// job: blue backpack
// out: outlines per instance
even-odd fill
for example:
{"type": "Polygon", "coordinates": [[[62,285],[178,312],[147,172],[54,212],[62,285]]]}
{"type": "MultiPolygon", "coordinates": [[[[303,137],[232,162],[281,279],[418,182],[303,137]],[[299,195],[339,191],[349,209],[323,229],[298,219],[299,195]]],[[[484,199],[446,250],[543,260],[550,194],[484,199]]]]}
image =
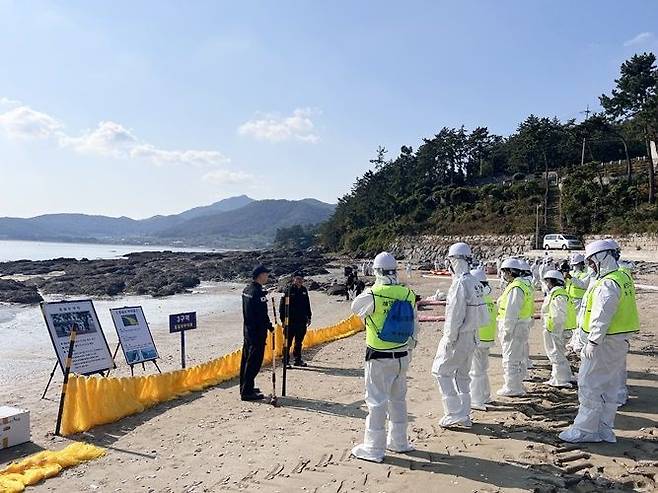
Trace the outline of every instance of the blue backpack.
{"type": "Polygon", "coordinates": [[[382,341],[393,343],[405,344],[414,332],[414,311],[412,303],[407,300],[396,300],[392,305],[386,316],[384,324],[378,336],[382,341]]]}

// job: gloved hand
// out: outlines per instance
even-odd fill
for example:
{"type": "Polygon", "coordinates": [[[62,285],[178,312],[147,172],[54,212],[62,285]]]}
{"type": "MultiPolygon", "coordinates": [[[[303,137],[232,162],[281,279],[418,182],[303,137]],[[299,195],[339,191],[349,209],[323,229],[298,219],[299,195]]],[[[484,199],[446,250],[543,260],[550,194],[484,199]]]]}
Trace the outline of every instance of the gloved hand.
{"type": "Polygon", "coordinates": [[[592,359],[597,346],[597,344],[590,341],[589,340],[587,344],[584,348],[582,352],[582,357],[586,358],[587,359],[592,359]]]}

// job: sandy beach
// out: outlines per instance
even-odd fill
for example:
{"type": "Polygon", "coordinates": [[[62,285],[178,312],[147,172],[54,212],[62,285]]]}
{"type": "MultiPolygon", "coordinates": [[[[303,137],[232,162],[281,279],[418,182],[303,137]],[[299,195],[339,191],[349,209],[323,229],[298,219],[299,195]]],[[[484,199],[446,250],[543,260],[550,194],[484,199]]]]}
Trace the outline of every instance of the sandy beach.
{"type": "MultiPolygon", "coordinates": [[[[47,373],[4,386],[0,396],[5,403],[27,408],[32,412],[34,443],[0,452],[0,465],[41,448],[62,448],[70,439],[83,440],[108,448],[108,456],[70,470],[35,487],[32,491],[177,492],[245,491],[392,492],[404,489],[443,492],[558,491],[565,487],[575,491],[630,490],[653,491],[658,470],[657,362],[658,332],[652,324],[656,314],[655,293],[645,292],[638,294],[643,331],[633,339],[629,362],[630,403],[619,411],[616,424],[618,443],[563,447],[556,435],[574,417],[577,404],[576,390],[553,390],[541,384],[551,372],[542,347],[539,321],[531,334],[531,353],[536,367],[528,396],[521,399],[499,399],[491,412],[473,411],[473,429],[458,431],[440,429],[437,423],[442,414],[440,395],[429,369],[441,335],[439,323],[423,323],[419,346],[414,353],[409,375],[410,435],[418,450],[409,454],[390,454],[382,465],[350,459],[349,449],[361,439],[367,413],[363,401],[363,335],[328,344],[307,354],[309,369],[288,371],[288,395],[277,409],[265,403],[240,402],[236,380],[153,408],[143,413],[67,439],[52,437],[60,375],[47,400],[39,400],[47,373]],[[594,479],[582,479],[584,472],[594,479]]],[[[195,335],[199,340],[190,351],[199,362],[218,355],[220,332],[240,333],[240,312],[228,310],[195,335]]],[[[314,326],[325,326],[349,315],[349,303],[313,292],[314,326]]],[[[409,284],[424,297],[439,289],[447,290],[449,279],[425,279],[415,272],[409,284]]],[[[163,370],[175,367],[178,361],[177,342],[157,342],[163,355],[163,370]]],[[[501,385],[500,346],[491,351],[491,378],[494,391],[501,385]]],[[[270,368],[263,370],[256,383],[267,393],[270,388],[270,368]]],[[[657,276],[638,276],[638,283],[658,284],[657,276]]],[[[128,368],[120,355],[116,374],[127,375],[128,368]]]]}

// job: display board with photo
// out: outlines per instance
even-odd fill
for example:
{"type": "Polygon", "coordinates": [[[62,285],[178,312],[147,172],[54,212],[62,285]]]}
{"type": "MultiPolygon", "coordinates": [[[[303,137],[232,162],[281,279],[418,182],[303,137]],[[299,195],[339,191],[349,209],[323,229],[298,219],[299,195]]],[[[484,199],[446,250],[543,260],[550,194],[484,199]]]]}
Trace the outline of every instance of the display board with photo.
{"type": "Polygon", "coordinates": [[[159,356],[149,327],[144,315],[142,307],[126,307],[111,309],[110,311],[126,361],[129,365],[133,365],[157,359],[159,356]]]}
{"type": "Polygon", "coordinates": [[[71,372],[81,375],[86,375],[106,371],[115,367],[109,348],[91,300],[75,300],[77,301],[45,302],[40,305],[60,366],[63,372],[68,352],[70,334],[74,326],[76,330],[76,338],[72,360],[71,372]]]}

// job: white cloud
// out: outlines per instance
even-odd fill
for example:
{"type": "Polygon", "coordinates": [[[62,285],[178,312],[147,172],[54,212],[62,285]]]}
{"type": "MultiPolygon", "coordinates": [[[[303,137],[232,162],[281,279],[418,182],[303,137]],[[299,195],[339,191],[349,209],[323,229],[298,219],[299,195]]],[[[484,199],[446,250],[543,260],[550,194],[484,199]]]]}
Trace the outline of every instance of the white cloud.
{"type": "Polygon", "coordinates": [[[630,39],[624,42],[624,46],[628,47],[629,46],[633,46],[648,43],[654,39],[654,34],[651,32],[643,32],[630,39]]]}
{"type": "Polygon", "coordinates": [[[240,171],[220,170],[215,170],[209,172],[203,176],[203,180],[216,185],[235,185],[253,182],[255,176],[240,171]]]}
{"type": "Polygon", "coordinates": [[[116,122],[102,120],[94,130],[87,131],[78,136],[72,136],[64,132],[62,123],[51,116],[34,110],[18,102],[2,97],[0,104],[7,106],[18,106],[0,114],[0,131],[4,131],[11,139],[42,139],[53,138],[59,147],[72,149],[77,152],[126,159],[133,158],[146,160],[156,165],[167,165],[218,166],[231,161],[220,152],[204,150],[171,150],[161,149],[138,138],[133,131],[116,122]]]}
{"type": "Polygon", "coordinates": [[[0,105],[5,106],[9,106],[13,107],[22,105],[20,101],[14,100],[4,97],[0,97],[0,105]]]}
{"type": "Polygon", "coordinates": [[[60,144],[65,147],[72,147],[77,151],[83,153],[106,155],[110,155],[116,157],[124,157],[129,154],[131,149],[139,144],[138,139],[127,129],[118,123],[110,121],[101,121],[95,130],[86,132],[79,137],[73,137],[63,136],[60,140],[60,144]]]}
{"type": "Polygon", "coordinates": [[[42,139],[49,138],[55,135],[62,127],[61,123],[49,115],[34,110],[26,106],[19,106],[0,114],[0,129],[4,130],[10,138],[19,139],[42,139]]]}
{"type": "Polygon", "coordinates": [[[299,108],[294,110],[293,114],[283,118],[270,115],[265,115],[264,117],[248,121],[239,126],[238,131],[240,135],[253,137],[259,140],[264,140],[272,142],[280,142],[290,140],[298,140],[311,143],[315,143],[319,141],[319,137],[315,132],[315,126],[311,118],[318,112],[308,108],[299,108]]]}
{"type": "Polygon", "coordinates": [[[179,163],[197,166],[215,166],[230,162],[230,159],[219,152],[215,151],[192,150],[174,151],[158,149],[151,145],[147,144],[137,146],[131,150],[131,157],[138,157],[147,159],[158,165],[163,165],[179,163]]]}

